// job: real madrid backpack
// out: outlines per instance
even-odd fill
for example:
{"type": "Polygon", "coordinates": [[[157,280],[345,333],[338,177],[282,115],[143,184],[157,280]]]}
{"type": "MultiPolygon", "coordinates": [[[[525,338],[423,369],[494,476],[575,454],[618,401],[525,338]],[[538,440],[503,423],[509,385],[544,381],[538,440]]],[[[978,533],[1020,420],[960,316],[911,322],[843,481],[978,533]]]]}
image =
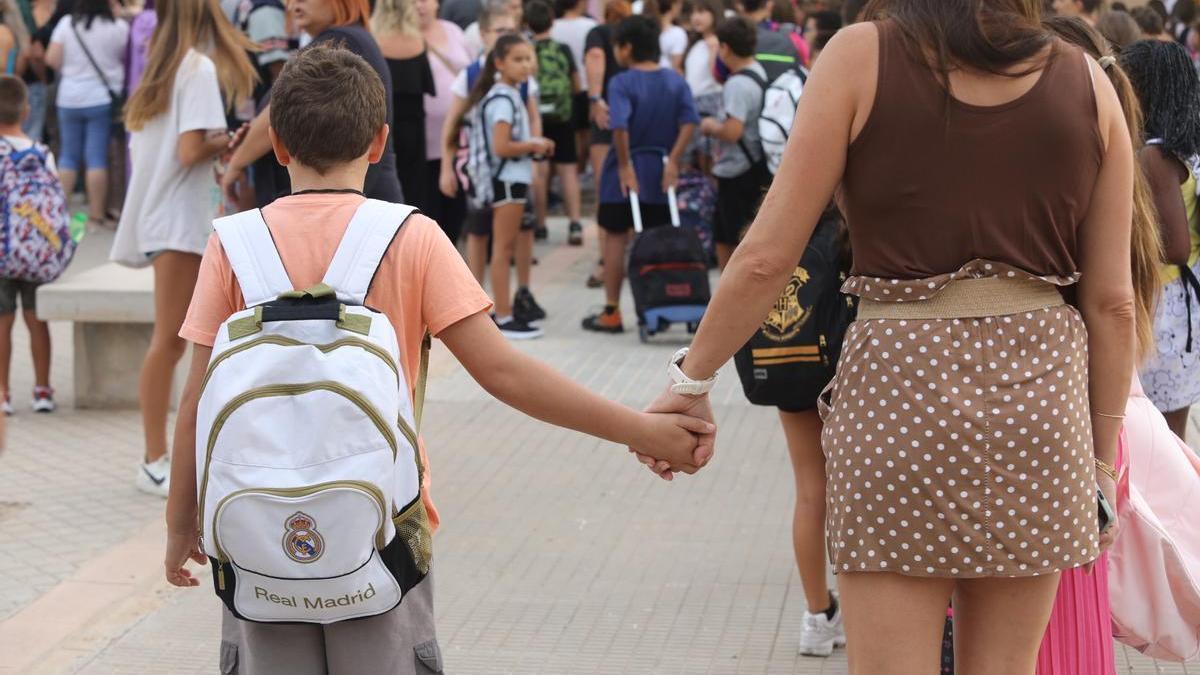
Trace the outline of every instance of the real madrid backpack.
{"type": "Polygon", "coordinates": [[[735,364],[747,399],[754,404],[772,406],[795,412],[816,408],[817,397],[834,376],[846,328],[854,319],[857,309],[854,299],[839,292],[846,277],[846,257],[843,253],[840,215],[832,207],[821,218],[792,277],[758,330],[735,356],[735,364]]]}
{"type": "Polygon", "coordinates": [[[198,509],[203,550],[211,560],[217,594],[237,618],[262,622],[329,623],[387,612],[429,572],[430,536],[420,489],[421,470],[417,442],[427,352],[423,350],[414,407],[393,327],[387,317],[363,305],[380,262],[412,208],[368,199],[361,205],[349,225],[321,285],[294,292],[262,215],[257,209],[217,220],[214,226],[244,295],[247,309],[231,316],[220,328],[202,388],[197,425],[198,509]]]}

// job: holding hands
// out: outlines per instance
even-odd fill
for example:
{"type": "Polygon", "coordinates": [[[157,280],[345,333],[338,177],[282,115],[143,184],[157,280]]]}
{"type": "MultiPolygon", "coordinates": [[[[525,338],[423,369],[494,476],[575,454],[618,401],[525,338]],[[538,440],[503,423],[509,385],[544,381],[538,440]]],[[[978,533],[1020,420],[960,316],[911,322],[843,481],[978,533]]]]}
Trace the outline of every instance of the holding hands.
{"type": "Polygon", "coordinates": [[[673,382],[645,410],[645,416],[659,419],[658,424],[663,425],[663,419],[691,433],[690,446],[682,457],[676,454],[680,450],[678,436],[666,435],[666,429],[660,426],[663,434],[628,449],[654,473],[665,480],[673,480],[675,471],[692,474],[709,463],[715,451],[716,427],[708,392],[715,383],[715,376],[705,381],[690,380],[678,367],[687,353],[686,349],[675,354],[670,371],[673,382]]]}

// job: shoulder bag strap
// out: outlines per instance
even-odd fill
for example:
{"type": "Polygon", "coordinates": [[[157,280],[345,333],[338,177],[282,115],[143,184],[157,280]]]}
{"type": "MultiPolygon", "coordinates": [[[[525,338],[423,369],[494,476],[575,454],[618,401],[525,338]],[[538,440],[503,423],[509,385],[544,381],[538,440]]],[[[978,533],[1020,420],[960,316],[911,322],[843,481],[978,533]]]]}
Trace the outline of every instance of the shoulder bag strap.
{"type": "Polygon", "coordinates": [[[75,22],[75,17],[71,16],[71,28],[81,48],[94,71],[100,79],[104,87],[109,94],[113,104],[118,105],[120,97],[111,86],[107,78],[91,54],[82,37],[75,22]]]}
{"type": "MultiPolygon", "coordinates": [[[[761,89],[762,95],[762,100],[760,101],[759,112],[760,118],[764,107],[766,93],[769,85],[765,79],[754,72],[749,70],[742,69],[729,77],[743,76],[751,80],[761,89]]],[[[738,140],[738,144],[739,148],[746,157],[752,167],[758,161],[764,160],[755,160],[754,155],[750,151],[748,146],[745,141],[745,130],[738,140]]]]}
{"type": "Polygon", "coordinates": [[[363,305],[382,260],[399,230],[411,214],[417,211],[416,207],[369,199],[360,206],[350,222],[322,282],[334,289],[339,300],[348,304],[363,305]]]}
{"type": "Polygon", "coordinates": [[[253,209],[215,220],[214,227],[240,286],[247,307],[253,307],[275,299],[281,294],[294,290],[287,274],[267,225],[258,209],[253,209]]]}

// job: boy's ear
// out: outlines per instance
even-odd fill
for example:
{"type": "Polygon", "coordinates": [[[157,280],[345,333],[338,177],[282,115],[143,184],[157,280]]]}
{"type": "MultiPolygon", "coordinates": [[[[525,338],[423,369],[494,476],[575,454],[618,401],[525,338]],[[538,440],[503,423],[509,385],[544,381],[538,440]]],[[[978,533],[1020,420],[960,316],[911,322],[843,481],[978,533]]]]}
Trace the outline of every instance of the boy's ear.
{"type": "Polygon", "coordinates": [[[379,162],[386,149],[387,138],[390,132],[389,125],[384,124],[375,134],[369,147],[368,154],[368,160],[371,165],[379,162]]]}
{"type": "Polygon", "coordinates": [[[280,165],[286,167],[290,162],[290,154],[287,149],[282,143],[272,127],[268,126],[268,134],[273,151],[277,161],[280,165]]]}

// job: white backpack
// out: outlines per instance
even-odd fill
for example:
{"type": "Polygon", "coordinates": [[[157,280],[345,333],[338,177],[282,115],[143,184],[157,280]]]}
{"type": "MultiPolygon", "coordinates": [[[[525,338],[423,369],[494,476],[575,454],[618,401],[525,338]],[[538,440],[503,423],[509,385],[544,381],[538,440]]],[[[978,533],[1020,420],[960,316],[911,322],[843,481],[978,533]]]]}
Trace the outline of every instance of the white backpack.
{"type": "Polygon", "coordinates": [[[387,612],[429,572],[430,534],[421,496],[417,439],[427,354],[423,349],[415,408],[401,367],[397,337],[387,316],[362,306],[378,266],[412,207],[368,200],[354,214],[321,285],[294,292],[268,229],[258,209],[219,219],[213,223],[244,295],[247,309],[233,315],[220,327],[202,390],[197,423],[197,475],[202,546],[212,563],[217,593],[237,618],[263,622],[329,623],[387,612]]]}
{"type": "Polygon", "coordinates": [[[769,84],[752,72],[744,71],[737,73],[748,76],[761,86],[764,92],[762,109],[758,121],[758,129],[767,166],[772,175],[776,174],[781,162],[808,74],[803,68],[792,68],[785,71],[769,84]]]}

